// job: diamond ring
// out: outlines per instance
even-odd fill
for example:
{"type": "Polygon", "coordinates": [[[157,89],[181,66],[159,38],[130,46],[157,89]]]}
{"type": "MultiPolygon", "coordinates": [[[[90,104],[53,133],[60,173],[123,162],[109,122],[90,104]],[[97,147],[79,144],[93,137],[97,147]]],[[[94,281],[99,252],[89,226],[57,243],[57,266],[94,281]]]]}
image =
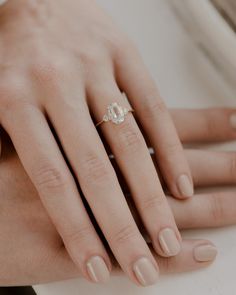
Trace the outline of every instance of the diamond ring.
{"type": "Polygon", "coordinates": [[[115,103],[111,103],[107,108],[107,113],[104,115],[102,120],[96,124],[96,128],[97,127],[103,123],[110,121],[117,125],[123,123],[127,114],[131,112],[131,113],[135,111],[132,109],[128,109],[119,105],[117,102],[113,102],[115,103]]]}

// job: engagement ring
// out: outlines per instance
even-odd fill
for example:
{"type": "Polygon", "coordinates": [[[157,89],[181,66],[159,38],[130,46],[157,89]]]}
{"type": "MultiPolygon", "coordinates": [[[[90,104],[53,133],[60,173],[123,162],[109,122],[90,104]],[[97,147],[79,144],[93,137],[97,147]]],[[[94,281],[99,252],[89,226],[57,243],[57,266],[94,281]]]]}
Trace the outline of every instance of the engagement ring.
{"type": "Polygon", "coordinates": [[[103,123],[110,121],[117,125],[123,123],[127,114],[131,112],[131,113],[135,111],[132,109],[128,109],[119,105],[117,102],[113,102],[115,103],[111,103],[107,108],[107,112],[103,117],[102,121],[101,121],[96,124],[96,128],[97,127],[103,123]]]}

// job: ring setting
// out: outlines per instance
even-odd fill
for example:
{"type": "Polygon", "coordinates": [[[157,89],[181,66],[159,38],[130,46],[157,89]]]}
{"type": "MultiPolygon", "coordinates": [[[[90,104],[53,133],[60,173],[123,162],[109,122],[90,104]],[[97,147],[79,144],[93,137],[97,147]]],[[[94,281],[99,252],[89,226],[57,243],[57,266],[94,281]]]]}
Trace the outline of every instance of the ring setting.
{"type": "Polygon", "coordinates": [[[103,123],[110,121],[115,124],[118,125],[124,122],[125,120],[126,114],[127,116],[129,112],[134,112],[134,110],[132,109],[128,109],[119,105],[117,102],[115,102],[108,105],[107,109],[107,113],[103,116],[103,120],[96,124],[96,127],[102,124],[103,123]]]}

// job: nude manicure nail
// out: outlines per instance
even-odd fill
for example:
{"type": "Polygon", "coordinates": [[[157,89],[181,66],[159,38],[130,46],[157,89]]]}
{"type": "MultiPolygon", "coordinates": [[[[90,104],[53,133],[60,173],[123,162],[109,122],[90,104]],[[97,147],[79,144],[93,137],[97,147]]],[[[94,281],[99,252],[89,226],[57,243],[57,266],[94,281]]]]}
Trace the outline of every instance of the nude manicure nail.
{"type": "Polygon", "coordinates": [[[156,283],[158,279],[158,272],[154,266],[148,258],[144,257],[136,261],[133,266],[133,270],[135,274],[141,285],[145,286],[152,285],[156,283]]]}
{"type": "Polygon", "coordinates": [[[214,260],[217,255],[217,248],[211,245],[203,245],[196,247],[194,250],[194,258],[199,262],[209,262],[214,260]]]}
{"type": "Polygon", "coordinates": [[[232,114],[230,117],[229,122],[230,120],[230,126],[231,124],[232,128],[236,129],[236,114],[232,114]]]}
{"type": "Polygon", "coordinates": [[[97,256],[93,256],[95,257],[90,258],[88,262],[87,263],[87,270],[90,277],[95,283],[104,283],[108,281],[110,277],[110,273],[105,262],[102,257],[97,256]]]}
{"type": "Polygon", "coordinates": [[[178,180],[178,188],[181,194],[185,197],[192,197],[194,193],[193,186],[191,182],[190,181],[189,177],[186,175],[181,175],[178,180]]]}
{"type": "Polygon", "coordinates": [[[162,249],[167,256],[175,256],[180,252],[181,248],[180,243],[177,238],[175,233],[172,229],[168,228],[166,228],[159,233],[159,241],[162,248],[162,249]]]}

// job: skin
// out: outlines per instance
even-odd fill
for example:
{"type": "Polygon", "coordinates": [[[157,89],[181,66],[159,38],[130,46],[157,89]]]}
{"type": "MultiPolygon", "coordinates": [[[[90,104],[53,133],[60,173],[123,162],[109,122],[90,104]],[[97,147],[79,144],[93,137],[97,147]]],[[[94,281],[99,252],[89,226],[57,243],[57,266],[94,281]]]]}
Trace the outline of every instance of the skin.
{"type": "Polygon", "coordinates": [[[133,270],[134,264],[139,258],[146,257],[153,266],[158,277],[158,264],[139,231],[128,206],[114,170],[110,162],[102,141],[94,124],[102,119],[108,105],[113,102],[117,102],[122,106],[135,108],[135,115],[129,114],[123,124],[115,125],[110,122],[103,124],[99,129],[102,135],[115,156],[120,169],[124,175],[144,225],[151,238],[154,249],[160,256],[173,256],[179,253],[180,246],[175,253],[166,253],[160,242],[160,232],[166,229],[171,229],[178,245],[181,243],[181,238],[141,131],[137,123],[138,122],[155,149],[156,159],[166,183],[173,196],[182,199],[192,195],[192,178],[186,157],[169,113],[159,94],[155,84],[135,47],[126,35],[119,30],[109,17],[97,5],[94,0],[55,0],[49,1],[11,0],[0,9],[0,122],[9,135],[26,172],[34,185],[45,209],[62,239],[70,256],[83,276],[90,280],[86,267],[88,260],[95,255],[103,259],[110,271],[111,264],[108,254],[94,228],[86,211],[75,183],[78,183],[111,249],[123,270],[133,282],[138,283],[133,270]],[[187,179],[190,194],[180,190],[179,179],[184,175],[187,179]],[[81,232],[86,232],[85,238],[81,241],[81,232]],[[126,92],[126,99],[122,93],[126,92]],[[51,130],[52,125],[55,133],[51,130]]]}
{"type": "MultiPolygon", "coordinates": [[[[0,285],[26,285],[43,283],[79,277],[83,275],[73,263],[66,250],[62,240],[44,208],[37,192],[22,166],[17,155],[8,138],[3,135],[2,153],[0,167],[0,177],[1,181],[0,190],[1,201],[0,220],[0,261],[1,265],[0,272],[0,285]]],[[[234,191],[222,191],[214,190],[210,193],[201,193],[188,200],[182,201],[169,197],[166,197],[175,217],[179,229],[217,227],[224,226],[236,223],[236,200],[234,191]]],[[[236,133],[229,123],[230,115],[236,110],[222,109],[214,109],[212,110],[200,110],[196,111],[190,110],[175,110],[171,112],[183,143],[190,143],[228,141],[235,139],[236,133]],[[215,127],[214,135],[210,130],[213,123],[215,127]]],[[[235,157],[235,152],[218,152],[207,150],[194,150],[184,150],[193,174],[194,183],[197,187],[236,184],[235,157]]],[[[211,245],[211,242],[204,240],[184,240],[181,253],[172,258],[163,258],[159,256],[150,247],[162,274],[188,271],[208,266],[211,262],[199,262],[194,257],[194,249],[201,245],[211,245]]],[[[142,221],[137,218],[137,211],[132,204],[132,198],[130,207],[138,225],[142,231],[142,221]]],[[[113,263],[113,274],[118,274],[117,263],[111,256],[113,263]]],[[[122,184],[124,192],[129,193],[129,187],[122,184]]],[[[86,238],[83,231],[80,237],[86,238]]]]}

